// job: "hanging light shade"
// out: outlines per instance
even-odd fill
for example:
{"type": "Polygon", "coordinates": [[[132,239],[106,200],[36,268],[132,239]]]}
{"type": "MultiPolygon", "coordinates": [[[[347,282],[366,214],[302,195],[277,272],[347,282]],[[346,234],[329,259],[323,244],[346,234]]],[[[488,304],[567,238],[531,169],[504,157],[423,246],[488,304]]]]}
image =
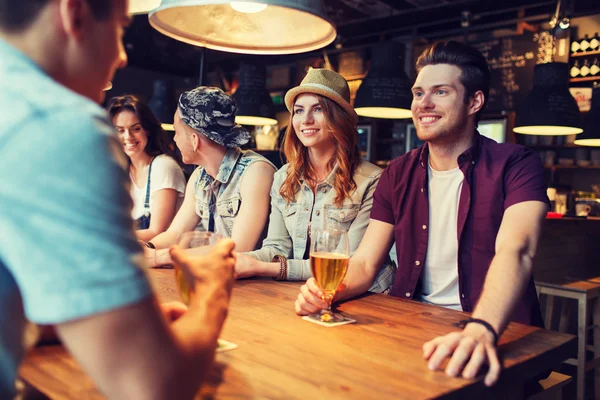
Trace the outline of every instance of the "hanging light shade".
{"type": "Polygon", "coordinates": [[[596,87],[592,92],[591,106],[590,111],[585,114],[584,132],[578,136],[574,142],[576,145],[585,146],[600,146],[600,86],[596,87]]]}
{"type": "Polygon", "coordinates": [[[275,117],[274,107],[272,99],[266,87],[266,74],[264,65],[246,63],[242,63],[240,67],[239,76],[239,85],[233,96],[236,102],[238,110],[235,118],[236,123],[243,125],[274,125],[278,123],[275,117]]]}
{"type": "Polygon", "coordinates": [[[522,107],[518,110],[514,132],[523,134],[536,135],[565,135],[578,134],[583,131],[580,127],[580,113],[576,101],[569,91],[569,69],[566,63],[552,62],[535,66],[533,88],[525,100],[522,107]]]}
{"type": "Polygon", "coordinates": [[[162,128],[165,130],[174,131],[173,124],[174,114],[176,110],[176,106],[175,89],[173,81],[160,79],[153,82],[153,93],[148,103],[148,105],[156,117],[161,123],[162,128]]]}
{"type": "Polygon", "coordinates": [[[412,113],[410,109],[412,100],[411,86],[402,64],[404,46],[398,42],[377,43],[372,49],[370,71],[358,89],[354,104],[357,114],[365,117],[395,119],[412,118],[412,113]]]}
{"type": "Polygon", "coordinates": [[[260,2],[243,0],[239,1],[221,0],[163,0],[160,6],[151,12],[149,18],[150,24],[160,32],[175,39],[191,44],[222,51],[252,54],[289,54],[305,52],[321,48],[332,42],[336,36],[336,30],[333,24],[328,18],[321,0],[260,0],[260,2]]]}
{"type": "Polygon", "coordinates": [[[129,14],[145,14],[149,12],[159,6],[162,0],[129,0],[129,14]]]}

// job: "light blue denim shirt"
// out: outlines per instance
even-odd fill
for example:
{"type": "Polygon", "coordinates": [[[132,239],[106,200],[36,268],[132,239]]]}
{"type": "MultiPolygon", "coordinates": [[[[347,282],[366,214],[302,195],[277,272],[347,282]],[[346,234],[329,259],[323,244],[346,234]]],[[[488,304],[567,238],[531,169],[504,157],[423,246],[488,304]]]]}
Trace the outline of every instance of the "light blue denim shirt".
{"type": "Polygon", "coordinates": [[[213,208],[215,223],[213,231],[227,237],[231,237],[235,220],[238,214],[242,200],[240,190],[243,177],[249,166],[256,162],[265,162],[277,169],[270,161],[261,155],[249,150],[243,151],[238,146],[227,150],[216,177],[212,178],[202,167],[198,167],[197,179],[195,185],[196,213],[201,219],[197,230],[209,231],[210,199],[213,193],[216,201],[213,208]]]}
{"type": "MultiPolygon", "coordinates": [[[[381,168],[362,160],[354,174],[354,180],[357,186],[356,190],[351,193],[350,197],[345,199],[339,208],[335,203],[334,175],[337,165],[325,180],[316,186],[316,193],[313,192],[306,181],[301,180],[301,185],[295,200],[287,204],[280,194],[280,188],[286,177],[288,164],[284,165],[275,175],[271,191],[271,210],[268,233],[261,249],[246,254],[262,261],[270,262],[276,254],[288,257],[288,280],[305,280],[312,277],[309,260],[303,259],[309,241],[308,228],[310,223],[311,233],[320,228],[324,227],[344,230],[348,232],[349,244],[351,256],[356,251],[369,224],[374,192],[382,172],[381,168]]],[[[394,276],[395,268],[390,261],[381,270],[370,291],[381,293],[391,286],[394,276]]]]}
{"type": "Polygon", "coordinates": [[[128,191],[129,183],[124,154],[105,112],[98,105],[58,84],[30,59],[0,39],[0,399],[13,398],[17,370],[26,350],[25,341],[26,321],[53,325],[88,317],[139,302],[151,296],[151,289],[141,265],[143,261],[142,249],[136,239],[130,214],[132,202],[128,191]]]}

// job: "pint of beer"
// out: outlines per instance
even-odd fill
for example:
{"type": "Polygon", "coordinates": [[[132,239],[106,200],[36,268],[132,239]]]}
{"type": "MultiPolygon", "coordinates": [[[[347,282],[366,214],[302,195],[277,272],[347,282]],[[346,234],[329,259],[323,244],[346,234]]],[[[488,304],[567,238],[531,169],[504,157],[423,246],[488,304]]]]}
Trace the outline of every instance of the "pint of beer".
{"type": "Polygon", "coordinates": [[[309,317],[324,322],[335,322],[344,320],[344,316],[332,312],[331,305],[337,289],[342,282],[346,274],[349,263],[349,245],[347,233],[348,232],[334,229],[318,229],[313,233],[312,238],[310,258],[311,271],[316,282],[323,293],[323,300],[327,303],[328,307],[319,313],[310,315],[309,317]]]}
{"type": "Polygon", "coordinates": [[[329,294],[334,295],[338,287],[346,275],[349,261],[349,256],[344,254],[337,253],[315,252],[310,255],[311,272],[317,283],[323,292],[329,294]]]}
{"type": "MultiPolygon", "coordinates": [[[[207,250],[206,247],[215,243],[221,238],[221,236],[212,232],[202,231],[183,232],[179,240],[179,245],[188,252],[196,255],[204,253],[207,250]]],[[[181,267],[174,263],[174,270],[176,283],[181,299],[186,304],[188,305],[193,295],[193,290],[186,278],[184,271],[181,270],[181,267]]]]}

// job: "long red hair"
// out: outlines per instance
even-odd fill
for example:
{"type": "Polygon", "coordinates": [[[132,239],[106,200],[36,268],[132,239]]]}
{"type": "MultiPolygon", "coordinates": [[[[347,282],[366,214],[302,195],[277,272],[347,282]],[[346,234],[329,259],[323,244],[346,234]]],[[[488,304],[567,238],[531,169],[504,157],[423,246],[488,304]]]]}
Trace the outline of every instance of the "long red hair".
{"type": "MultiPolygon", "coordinates": [[[[339,208],[345,198],[349,198],[352,191],[356,190],[356,184],[353,178],[354,173],[360,162],[360,153],[358,147],[358,136],[357,127],[352,123],[352,119],[344,109],[335,102],[323,96],[316,95],[324,114],[324,128],[332,132],[336,145],[337,151],[328,164],[329,170],[333,169],[337,162],[338,167],[335,173],[334,182],[334,188],[336,192],[335,203],[339,208]]],[[[295,200],[300,187],[300,182],[302,178],[316,181],[315,172],[310,162],[308,150],[299,140],[292,123],[293,115],[292,111],[283,142],[283,150],[288,162],[287,176],[281,186],[279,194],[288,202],[295,200]]]]}

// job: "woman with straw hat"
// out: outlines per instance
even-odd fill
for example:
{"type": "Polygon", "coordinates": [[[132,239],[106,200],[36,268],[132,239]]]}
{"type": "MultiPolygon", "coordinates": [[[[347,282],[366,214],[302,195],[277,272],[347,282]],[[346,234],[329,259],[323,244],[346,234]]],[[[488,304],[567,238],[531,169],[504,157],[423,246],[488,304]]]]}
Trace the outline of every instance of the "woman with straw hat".
{"type": "MultiPolygon", "coordinates": [[[[333,71],[325,69],[311,69],[299,86],[288,91],[285,97],[285,103],[291,114],[283,145],[283,150],[288,162],[276,173],[271,191],[271,210],[268,234],[261,249],[237,256],[236,272],[238,277],[269,276],[279,280],[305,280],[311,276],[310,265],[308,260],[311,233],[317,229],[326,227],[347,230],[352,254],[356,250],[368,226],[374,191],[382,172],[380,168],[359,158],[357,126],[358,116],[350,104],[350,94],[348,84],[342,76],[333,71]]],[[[371,290],[382,292],[391,285],[394,269],[390,266],[382,269],[371,290]]]]}

